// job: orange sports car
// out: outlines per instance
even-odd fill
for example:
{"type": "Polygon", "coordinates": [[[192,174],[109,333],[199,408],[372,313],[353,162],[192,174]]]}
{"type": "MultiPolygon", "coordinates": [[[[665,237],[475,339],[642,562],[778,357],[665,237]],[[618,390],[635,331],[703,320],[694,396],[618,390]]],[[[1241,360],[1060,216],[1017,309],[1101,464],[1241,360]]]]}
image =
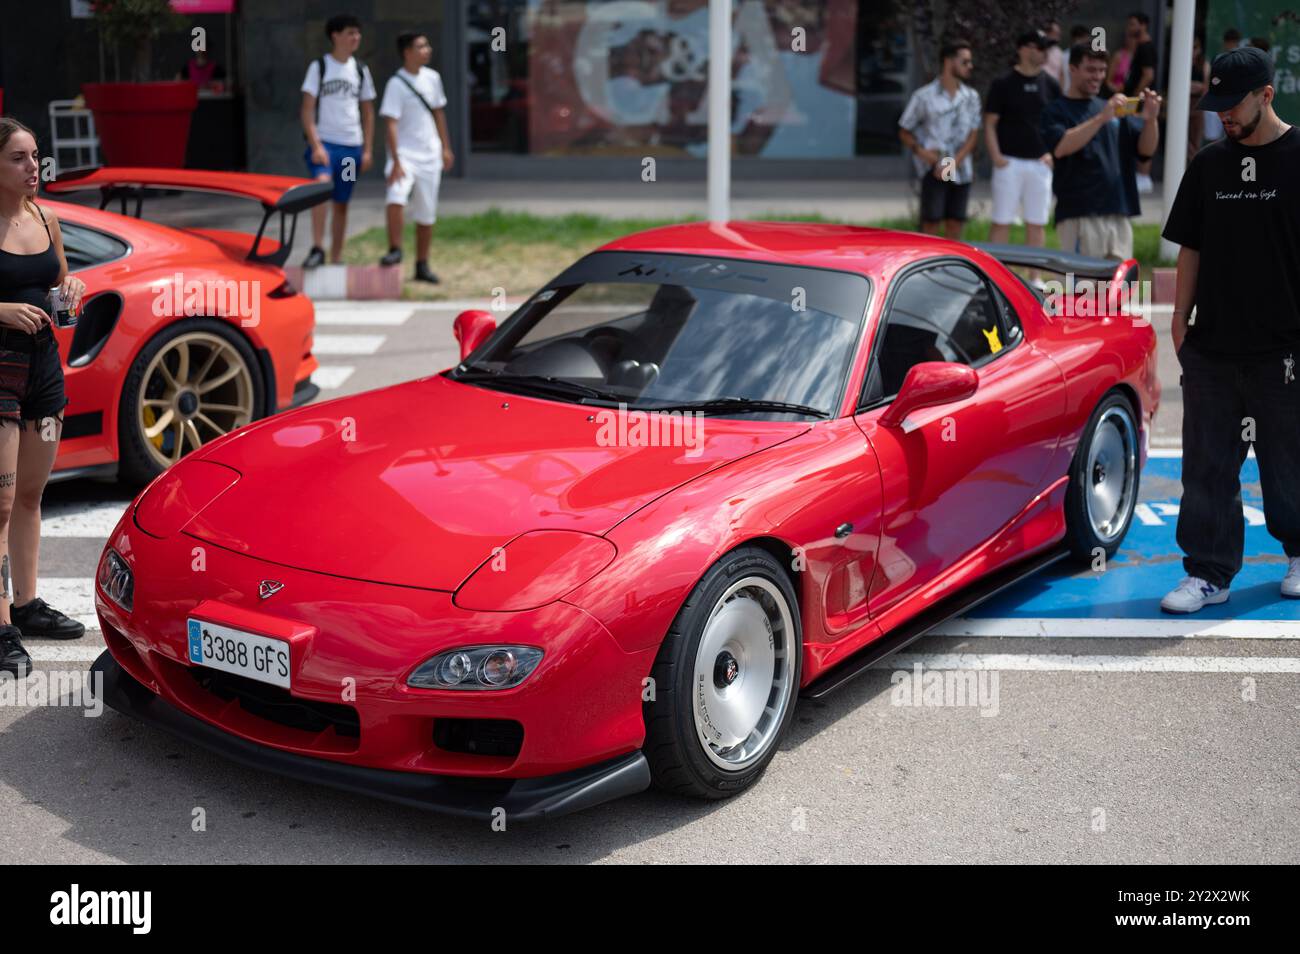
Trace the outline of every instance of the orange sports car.
{"type": "Polygon", "coordinates": [[[45,186],[54,195],[95,189],[100,195],[99,210],[74,203],[41,200],[60,217],[68,267],[86,282],[87,290],[77,325],[55,330],[65,369],[68,398],[64,432],[51,479],[114,474],[130,484],[143,484],[193,450],[235,428],[311,399],[319,391],[309,380],[318,363],[313,355],[314,307],[287,279],[282,268],[291,248],[298,213],[330,198],[330,184],[290,177],[196,170],[124,168],[97,168],[62,176],[45,186]],[[257,235],[207,228],[173,228],[140,220],[144,197],[156,190],[201,191],[257,200],[264,215],[257,235]],[[266,234],[274,219],[275,238],[266,234]]]}

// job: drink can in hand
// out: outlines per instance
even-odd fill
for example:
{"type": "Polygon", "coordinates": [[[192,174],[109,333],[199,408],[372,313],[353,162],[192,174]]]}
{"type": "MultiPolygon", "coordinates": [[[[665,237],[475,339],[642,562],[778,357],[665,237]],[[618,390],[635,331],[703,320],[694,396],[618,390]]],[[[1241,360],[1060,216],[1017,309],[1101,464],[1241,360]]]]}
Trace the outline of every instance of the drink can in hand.
{"type": "Polygon", "coordinates": [[[63,294],[60,286],[53,286],[49,291],[50,310],[56,326],[63,328],[76,326],[77,321],[77,312],[63,294]]]}

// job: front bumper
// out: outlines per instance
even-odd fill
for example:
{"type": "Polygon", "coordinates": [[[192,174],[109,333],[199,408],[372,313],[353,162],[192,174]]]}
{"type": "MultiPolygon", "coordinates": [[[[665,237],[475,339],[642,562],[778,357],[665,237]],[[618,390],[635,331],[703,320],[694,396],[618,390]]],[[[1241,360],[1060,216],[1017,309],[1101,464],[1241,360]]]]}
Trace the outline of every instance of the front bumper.
{"type": "Polygon", "coordinates": [[[491,820],[502,810],[508,822],[567,814],[647,789],[651,781],[648,763],[640,750],[594,765],[551,776],[518,779],[496,778],[462,778],[385,770],[298,755],[249,742],[181,712],[134,679],[105,651],[90,667],[102,677],[103,702],[110,707],[244,765],[293,778],[460,817],[491,820]]]}
{"type": "Polygon", "coordinates": [[[115,670],[114,686],[132,688],[108,693],[107,703],[249,764],[425,807],[478,816],[488,808],[513,806],[525,816],[568,811],[646,787],[649,778],[639,751],[645,738],[641,694],[655,651],[625,653],[602,624],[578,608],[561,602],[520,613],[478,613],[455,608],[449,593],[373,583],[293,569],[201,542],[181,531],[161,540],[139,530],[129,509],[110,536],[110,545],[130,564],[135,580],[135,608],[125,612],[95,586],[95,607],[115,670]],[[186,620],[190,615],[284,640],[292,644],[292,688],[219,686],[187,659],[186,620]],[[492,642],[537,645],[547,654],[536,671],[514,689],[486,692],[414,689],[405,678],[420,662],[450,647],[492,642]],[[513,748],[476,748],[480,742],[456,738],[453,730],[472,725],[514,726],[513,748]],[[278,580],[283,588],[267,601],[258,595],[261,580],[278,580]]]}

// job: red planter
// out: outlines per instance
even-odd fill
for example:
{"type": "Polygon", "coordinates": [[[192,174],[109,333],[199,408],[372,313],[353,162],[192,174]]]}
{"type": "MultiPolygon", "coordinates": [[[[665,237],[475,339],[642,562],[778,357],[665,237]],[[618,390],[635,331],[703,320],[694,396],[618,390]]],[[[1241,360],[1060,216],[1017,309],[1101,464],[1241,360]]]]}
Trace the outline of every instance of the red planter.
{"type": "Polygon", "coordinates": [[[93,113],[104,165],[183,168],[192,114],[197,104],[197,85],[187,81],[146,83],[84,83],[82,89],[87,106],[93,113]]]}

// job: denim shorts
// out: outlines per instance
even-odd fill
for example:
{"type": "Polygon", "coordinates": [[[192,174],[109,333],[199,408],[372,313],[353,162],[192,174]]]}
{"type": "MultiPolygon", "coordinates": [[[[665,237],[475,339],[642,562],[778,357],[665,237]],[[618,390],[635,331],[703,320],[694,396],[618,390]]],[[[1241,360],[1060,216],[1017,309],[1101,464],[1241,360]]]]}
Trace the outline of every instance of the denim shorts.
{"type": "Polygon", "coordinates": [[[315,178],[324,174],[329,174],[333,182],[333,191],[332,198],[334,202],[346,204],[350,198],[356,178],[360,175],[360,169],[363,147],[343,145],[321,141],[329,159],[329,166],[319,165],[313,161],[311,145],[307,146],[304,152],[309,178],[315,178]],[[350,168],[350,178],[344,178],[344,159],[351,159],[350,168]]]}
{"type": "Polygon", "coordinates": [[[52,326],[47,324],[33,335],[13,328],[0,330],[0,423],[39,420],[60,414],[69,403],[65,393],[63,367],[52,326]]]}

